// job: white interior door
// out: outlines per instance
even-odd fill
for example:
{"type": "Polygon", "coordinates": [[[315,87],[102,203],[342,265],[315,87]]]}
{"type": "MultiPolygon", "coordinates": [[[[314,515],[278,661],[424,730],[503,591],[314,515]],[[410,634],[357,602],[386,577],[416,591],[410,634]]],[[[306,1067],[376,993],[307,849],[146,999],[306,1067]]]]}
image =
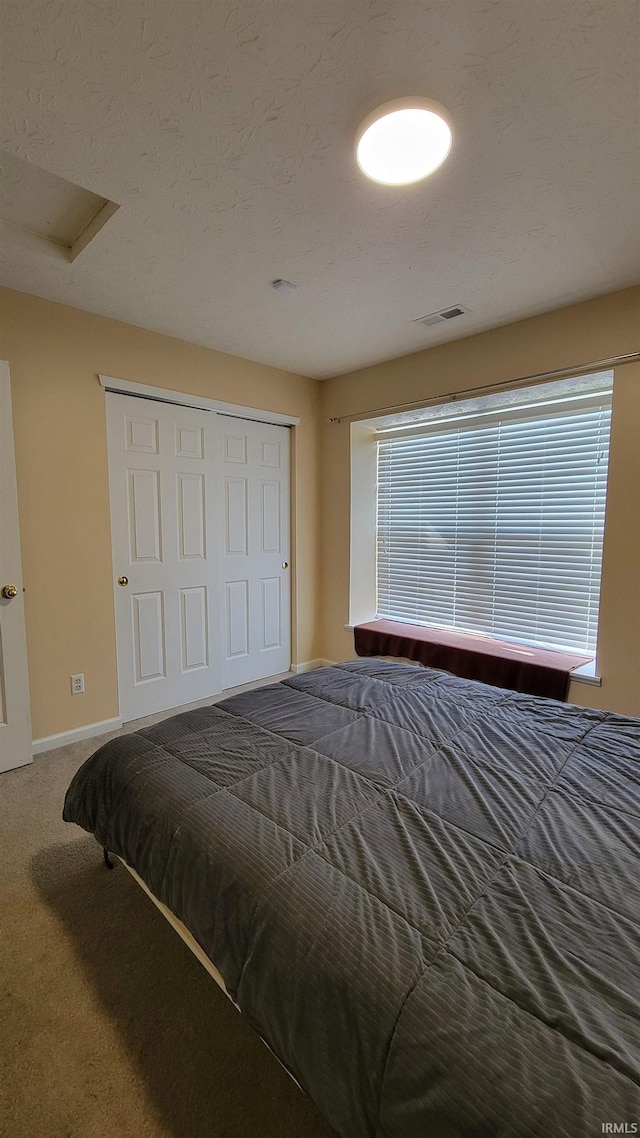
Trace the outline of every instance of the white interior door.
{"type": "Polygon", "coordinates": [[[222,684],[223,689],[287,671],[291,661],[290,638],[290,430],[285,427],[220,416],[222,440],[223,512],[224,520],[221,551],[223,628],[222,684]]]}
{"type": "Polygon", "coordinates": [[[27,764],[32,761],[31,729],[19,533],[9,367],[5,361],[0,361],[0,772],[27,764]]]}
{"type": "Polygon", "coordinates": [[[211,412],[110,393],[106,394],[107,410],[114,584],[120,713],[126,721],[205,698],[220,692],[219,561],[217,546],[219,465],[217,416],[211,412]]]}

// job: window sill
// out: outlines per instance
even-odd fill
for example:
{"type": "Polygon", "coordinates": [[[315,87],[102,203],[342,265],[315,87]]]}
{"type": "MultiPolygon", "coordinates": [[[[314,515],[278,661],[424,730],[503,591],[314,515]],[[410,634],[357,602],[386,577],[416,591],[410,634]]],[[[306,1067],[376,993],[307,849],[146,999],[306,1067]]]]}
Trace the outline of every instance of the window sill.
{"type": "Polygon", "coordinates": [[[570,671],[570,681],[600,687],[602,684],[602,677],[596,673],[596,661],[592,660],[570,671]]]}
{"type": "Polygon", "coordinates": [[[397,656],[450,672],[456,675],[524,693],[563,700],[576,670],[580,670],[579,682],[599,685],[600,681],[595,672],[594,662],[577,653],[567,653],[499,640],[484,636],[467,634],[385,619],[376,620],[353,627],[357,655],[370,656],[397,656]]]}
{"type": "MultiPolygon", "coordinates": [[[[578,666],[570,672],[570,681],[578,683],[600,687],[602,686],[602,678],[596,671],[596,663],[595,659],[578,666]]],[[[353,633],[355,625],[347,623],[343,626],[345,631],[353,633]]]]}

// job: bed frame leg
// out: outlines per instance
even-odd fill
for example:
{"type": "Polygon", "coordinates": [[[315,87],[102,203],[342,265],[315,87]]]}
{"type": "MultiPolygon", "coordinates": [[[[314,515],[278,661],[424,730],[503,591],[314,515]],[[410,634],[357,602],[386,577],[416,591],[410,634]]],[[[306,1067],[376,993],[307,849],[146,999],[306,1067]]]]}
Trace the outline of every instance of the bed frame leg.
{"type": "Polygon", "coordinates": [[[108,849],[105,846],[103,849],[103,856],[105,864],[111,871],[114,867],[114,863],[110,858],[108,849]]]}

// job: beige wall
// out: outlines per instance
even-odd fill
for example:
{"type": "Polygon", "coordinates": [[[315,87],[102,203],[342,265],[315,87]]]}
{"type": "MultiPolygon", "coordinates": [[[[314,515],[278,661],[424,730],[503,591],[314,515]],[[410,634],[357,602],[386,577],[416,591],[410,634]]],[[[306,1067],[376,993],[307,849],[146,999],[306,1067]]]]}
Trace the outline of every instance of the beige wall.
{"type": "MultiPolygon", "coordinates": [[[[0,290],[0,357],[8,359],[11,368],[34,738],[116,716],[117,703],[104,396],[97,373],[300,416],[301,422],[295,433],[293,658],[299,662],[320,657],[336,660],[353,657],[353,636],[343,630],[349,613],[349,424],[328,425],[328,416],[355,413],[634,351],[640,347],[640,291],[637,287],[321,383],[8,290],[0,290]],[[70,696],[69,675],[84,671],[87,689],[83,696],[70,696]]],[[[627,365],[616,372],[599,643],[603,688],[572,685],[571,700],[640,715],[640,365],[627,365]]]]}
{"type": "MultiPolygon", "coordinates": [[[[353,657],[353,637],[343,629],[349,614],[349,485],[350,481],[349,424],[328,424],[328,417],[366,413],[379,408],[576,365],[640,350],[640,287],[610,295],[332,379],[322,384],[322,489],[323,594],[321,608],[324,634],[319,655],[334,661],[353,657]]],[[[630,364],[616,369],[599,633],[599,669],[602,675],[602,688],[572,684],[569,698],[575,702],[640,715],[640,364],[630,364]]]]}
{"type": "Polygon", "coordinates": [[[318,436],[319,382],[9,290],[0,290],[0,358],[8,359],[11,373],[33,730],[35,739],[118,715],[104,394],[97,373],[301,417],[300,426],[295,429],[295,471],[293,489],[294,550],[293,660],[299,662],[317,658],[318,541],[319,525],[318,436]],[[85,672],[86,693],[72,698],[68,687],[71,673],[85,672]]]}

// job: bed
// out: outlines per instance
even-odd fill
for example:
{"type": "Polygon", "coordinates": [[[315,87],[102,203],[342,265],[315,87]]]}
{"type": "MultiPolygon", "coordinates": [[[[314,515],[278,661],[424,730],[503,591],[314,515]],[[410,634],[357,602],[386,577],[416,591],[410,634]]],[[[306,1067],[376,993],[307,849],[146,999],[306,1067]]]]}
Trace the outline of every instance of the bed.
{"type": "Polygon", "coordinates": [[[134,870],[153,897],[181,923],[222,978],[226,991],[342,1138],[485,1138],[601,1134],[605,1123],[638,1123],[640,1106],[640,720],[494,688],[428,668],[367,659],[320,669],[186,713],[105,744],[79,769],[66,795],[64,818],[81,826],[134,870]]]}

